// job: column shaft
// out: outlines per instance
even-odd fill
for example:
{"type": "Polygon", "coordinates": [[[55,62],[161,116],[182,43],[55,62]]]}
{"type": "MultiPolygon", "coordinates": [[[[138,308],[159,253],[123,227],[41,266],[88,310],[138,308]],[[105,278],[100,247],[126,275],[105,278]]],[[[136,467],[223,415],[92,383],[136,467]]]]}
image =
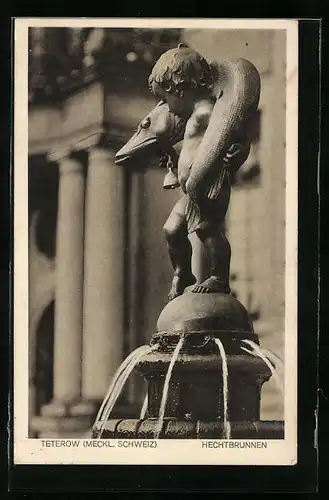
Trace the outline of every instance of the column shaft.
{"type": "Polygon", "coordinates": [[[65,158],[60,165],[59,201],[57,231],[56,271],[55,310],[54,368],[54,401],[67,402],[78,399],[80,395],[81,369],[82,317],[83,260],[83,236],[84,190],[84,179],[83,166],[77,159],[65,158]]]}
{"type": "Polygon", "coordinates": [[[84,323],[83,340],[83,375],[82,390],[84,398],[92,400],[103,399],[112,375],[122,360],[123,329],[124,243],[124,204],[123,173],[122,168],[114,164],[112,158],[113,154],[103,148],[96,148],[90,152],[87,183],[86,216],[85,261],[84,304],[83,319],[84,323]]]}

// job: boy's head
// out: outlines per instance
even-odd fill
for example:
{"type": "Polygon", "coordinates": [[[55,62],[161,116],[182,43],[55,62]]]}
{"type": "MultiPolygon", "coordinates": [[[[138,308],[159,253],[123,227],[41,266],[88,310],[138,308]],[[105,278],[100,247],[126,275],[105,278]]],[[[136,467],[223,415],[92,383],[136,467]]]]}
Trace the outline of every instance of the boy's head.
{"type": "Polygon", "coordinates": [[[192,112],[195,101],[209,93],[213,82],[212,70],[209,64],[199,53],[192,49],[180,44],[177,48],[169,50],[160,56],[153,68],[149,78],[149,85],[150,89],[157,97],[166,101],[171,111],[180,116],[188,117],[192,112]]]}

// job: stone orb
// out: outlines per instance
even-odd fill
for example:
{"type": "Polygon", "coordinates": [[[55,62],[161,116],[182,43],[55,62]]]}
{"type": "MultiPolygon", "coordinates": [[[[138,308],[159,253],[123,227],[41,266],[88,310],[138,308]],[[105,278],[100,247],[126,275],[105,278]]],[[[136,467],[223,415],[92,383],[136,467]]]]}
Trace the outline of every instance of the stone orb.
{"type": "Polygon", "coordinates": [[[169,302],[162,311],[158,319],[157,326],[157,332],[177,332],[196,333],[208,330],[213,331],[237,332],[254,333],[253,327],[246,308],[235,298],[231,294],[211,293],[200,294],[190,292],[182,295],[169,302]]]}
{"type": "Polygon", "coordinates": [[[162,311],[158,319],[156,332],[152,337],[151,344],[158,343],[165,347],[173,348],[182,334],[187,334],[194,346],[204,346],[209,342],[209,338],[219,338],[230,351],[235,350],[234,346],[240,345],[241,340],[246,339],[252,340],[258,344],[258,337],[254,332],[253,326],[246,309],[239,301],[230,294],[214,293],[199,294],[199,293],[186,292],[182,295],[174,299],[167,304],[162,311]]]}

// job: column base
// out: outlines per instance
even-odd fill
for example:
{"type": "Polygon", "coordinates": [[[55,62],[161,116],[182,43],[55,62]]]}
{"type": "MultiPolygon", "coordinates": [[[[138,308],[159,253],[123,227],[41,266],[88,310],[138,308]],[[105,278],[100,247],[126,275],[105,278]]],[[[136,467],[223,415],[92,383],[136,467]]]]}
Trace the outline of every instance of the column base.
{"type": "Polygon", "coordinates": [[[39,438],[50,438],[54,437],[73,438],[87,438],[91,437],[91,430],[97,409],[93,403],[87,401],[83,401],[71,403],[65,403],[57,401],[53,401],[43,407],[39,416],[32,417],[31,426],[31,431],[37,432],[39,438]]]}
{"type": "MultiPolygon", "coordinates": [[[[55,438],[59,437],[66,438],[92,438],[92,427],[95,421],[101,402],[97,400],[93,401],[83,400],[78,402],[65,403],[57,401],[53,401],[42,408],[41,414],[32,418],[30,425],[30,433],[36,433],[38,438],[55,438]]],[[[129,404],[119,404],[112,413],[114,418],[134,418],[140,410],[129,404]]]]}

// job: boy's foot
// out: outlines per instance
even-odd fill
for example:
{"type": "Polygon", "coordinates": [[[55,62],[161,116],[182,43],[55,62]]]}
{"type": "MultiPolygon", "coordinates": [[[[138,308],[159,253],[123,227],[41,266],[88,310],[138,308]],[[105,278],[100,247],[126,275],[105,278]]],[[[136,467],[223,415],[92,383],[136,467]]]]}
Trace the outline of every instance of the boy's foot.
{"type": "Polygon", "coordinates": [[[231,292],[229,284],[226,282],[224,282],[217,277],[215,276],[211,276],[211,277],[204,281],[204,282],[193,287],[191,291],[194,293],[221,293],[230,294],[231,292]]]}
{"type": "Polygon", "coordinates": [[[169,301],[173,300],[175,298],[180,295],[182,295],[186,287],[192,285],[196,282],[196,278],[195,277],[192,273],[190,273],[186,274],[174,275],[172,283],[171,289],[168,296],[169,301]]]}

